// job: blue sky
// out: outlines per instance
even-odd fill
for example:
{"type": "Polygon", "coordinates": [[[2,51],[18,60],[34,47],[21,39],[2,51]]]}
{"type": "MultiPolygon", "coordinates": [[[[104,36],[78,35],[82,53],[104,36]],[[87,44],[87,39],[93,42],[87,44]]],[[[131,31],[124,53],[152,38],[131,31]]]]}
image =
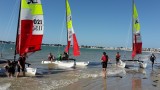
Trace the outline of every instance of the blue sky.
{"type": "MultiPolygon", "coordinates": [[[[117,47],[121,46],[124,47],[126,46],[131,47],[131,20],[132,0],[69,0],[70,6],[72,11],[72,15],[73,25],[79,44],[80,45],[89,45],[98,46],[113,47],[117,47]]],[[[145,48],[147,47],[160,48],[160,13],[160,0],[135,0],[136,6],[138,11],[140,24],[141,26],[141,30],[143,46],[145,48]]],[[[43,42],[46,43],[57,43],[66,44],[66,40],[65,17],[65,0],[42,0],[43,7],[44,13],[44,21],[45,25],[43,42]]],[[[0,40],[6,40],[15,41],[18,13],[19,4],[19,0],[1,0],[0,7],[0,40]]]]}

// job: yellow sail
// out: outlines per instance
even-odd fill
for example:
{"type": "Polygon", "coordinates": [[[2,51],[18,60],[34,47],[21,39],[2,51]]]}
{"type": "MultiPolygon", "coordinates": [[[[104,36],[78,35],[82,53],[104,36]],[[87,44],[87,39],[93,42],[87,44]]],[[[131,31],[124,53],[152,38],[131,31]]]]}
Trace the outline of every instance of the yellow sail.
{"type": "Polygon", "coordinates": [[[133,27],[134,33],[139,33],[140,29],[140,24],[138,18],[138,14],[135,3],[134,5],[133,14],[133,21],[134,21],[133,25],[134,29],[133,27]]]}
{"type": "Polygon", "coordinates": [[[70,6],[68,0],[66,0],[66,6],[67,18],[67,28],[70,29],[72,28],[72,22],[71,11],[70,6]]]}
{"type": "Polygon", "coordinates": [[[73,38],[73,55],[75,56],[79,56],[80,55],[80,51],[79,48],[78,43],[75,32],[74,31],[72,24],[72,19],[70,6],[68,0],[66,0],[66,22],[67,26],[66,24],[67,28],[67,34],[68,32],[67,36],[68,34],[67,39],[68,37],[67,41],[68,39],[67,43],[67,47],[65,49],[66,52],[69,53],[69,50],[71,42],[72,36],[73,38]]]}

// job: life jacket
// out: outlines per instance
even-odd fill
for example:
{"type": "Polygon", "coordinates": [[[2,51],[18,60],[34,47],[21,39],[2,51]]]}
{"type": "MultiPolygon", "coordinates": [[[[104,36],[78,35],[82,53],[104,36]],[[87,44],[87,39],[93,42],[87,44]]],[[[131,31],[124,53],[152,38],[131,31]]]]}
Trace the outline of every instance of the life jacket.
{"type": "Polygon", "coordinates": [[[116,57],[116,59],[120,59],[120,54],[117,54],[116,57]]]}
{"type": "Polygon", "coordinates": [[[103,55],[101,59],[103,63],[104,62],[107,62],[108,60],[108,55],[103,55]]]}

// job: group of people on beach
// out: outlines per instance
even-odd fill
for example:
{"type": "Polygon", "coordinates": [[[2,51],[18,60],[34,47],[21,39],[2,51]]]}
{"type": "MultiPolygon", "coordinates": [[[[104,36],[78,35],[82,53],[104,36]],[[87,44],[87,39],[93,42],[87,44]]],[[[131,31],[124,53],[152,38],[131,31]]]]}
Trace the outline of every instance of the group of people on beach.
{"type": "MultiPolygon", "coordinates": [[[[109,60],[109,58],[107,54],[105,53],[107,52],[103,52],[103,54],[101,58],[102,64],[103,77],[106,78],[106,72],[107,64],[109,60]]],[[[116,65],[118,65],[120,60],[121,54],[120,56],[119,52],[117,52],[116,57],[116,65]]]]}
{"type": "MultiPolygon", "coordinates": [[[[14,61],[12,61],[8,60],[6,65],[4,66],[6,70],[8,73],[8,77],[13,77],[15,73],[16,67],[17,65],[17,72],[16,77],[20,77],[19,76],[21,70],[23,72],[23,76],[25,76],[25,66],[27,55],[28,54],[24,53],[21,55],[20,56],[17,63],[14,61]]],[[[101,58],[102,66],[103,77],[106,78],[106,73],[107,65],[109,60],[109,56],[105,53],[107,52],[103,52],[103,54],[101,58]]],[[[65,51],[64,53],[59,55],[57,60],[67,60],[69,57],[67,53],[65,51]]],[[[115,56],[116,61],[116,65],[118,65],[120,61],[120,58],[121,56],[119,52],[117,52],[115,56]]],[[[150,61],[152,62],[152,68],[153,70],[153,66],[156,59],[155,55],[152,53],[150,57],[150,61]]],[[[52,61],[56,59],[54,55],[51,53],[49,53],[48,58],[49,61],[52,61]]]]}
{"type": "Polygon", "coordinates": [[[25,76],[25,63],[27,55],[28,54],[24,53],[21,55],[20,56],[17,62],[13,61],[7,60],[7,63],[4,67],[8,74],[7,73],[8,77],[13,77],[15,73],[16,69],[17,66],[17,72],[16,77],[20,77],[19,76],[21,70],[23,72],[23,76],[25,76]]]}
{"type": "MultiPolygon", "coordinates": [[[[105,53],[107,52],[103,52],[103,54],[101,58],[102,65],[102,69],[103,77],[106,78],[106,72],[107,64],[109,60],[109,58],[107,54],[105,53]]],[[[155,55],[152,53],[150,57],[150,60],[152,64],[152,69],[153,71],[153,66],[156,59],[155,55]]],[[[119,52],[117,52],[115,58],[116,56],[115,60],[116,58],[116,65],[118,65],[120,61],[120,58],[121,56],[119,52]]]]}

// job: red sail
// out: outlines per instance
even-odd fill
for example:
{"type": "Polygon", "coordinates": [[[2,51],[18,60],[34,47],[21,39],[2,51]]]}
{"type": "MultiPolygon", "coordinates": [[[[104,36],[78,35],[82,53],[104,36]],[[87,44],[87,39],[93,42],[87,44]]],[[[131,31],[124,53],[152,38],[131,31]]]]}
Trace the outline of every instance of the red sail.
{"type": "Polygon", "coordinates": [[[24,53],[37,51],[41,49],[41,47],[42,39],[43,35],[32,35],[33,25],[33,20],[21,20],[21,26],[19,32],[19,34],[17,40],[17,44],[16,49],[17,53],[21,55],[22,54],[24,53]]]}
{"type": "Polygon", "coordinates": [[[73,35],[73,55],[75,56],[79,56],[80,54],[80,52],[77,40],[75,33],[73,35]]]}
{"type": "Polygon", "coordinates": [[[33,21],[31,20],[21,20],[21,28],[20,26],[19,34],[17,40],[17,49],[16,49],[18,54],[20,54],[20,55],[24,53],[25,52],[27,52],[28,45],[32,35],[33,21]]]}
{"type": "Polygon", "coordinates": [[[68,53],[69,51],[71,41],[68,41],[67,45],[65,49],[65,52],[68,53]]]}
{"type": "Polygon", "coordinates": [[[133,43],[132,54],[132,60],[136,55],[137,54],[141,54],[142,52],[142,42],[137,42],[137,40],[138,36],[136,34],[135,36],[135,43],[133,43]]]}

